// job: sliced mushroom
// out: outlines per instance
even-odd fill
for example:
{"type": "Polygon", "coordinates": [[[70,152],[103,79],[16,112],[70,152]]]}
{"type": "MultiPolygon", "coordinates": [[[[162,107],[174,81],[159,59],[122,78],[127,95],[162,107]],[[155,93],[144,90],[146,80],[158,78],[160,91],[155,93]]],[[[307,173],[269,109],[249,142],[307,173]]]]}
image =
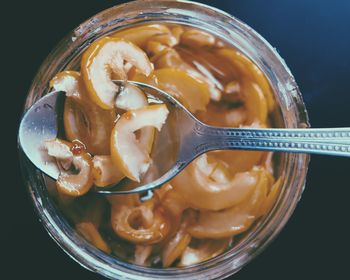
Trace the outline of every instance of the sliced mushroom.
{"type": "Polygon", "coordinates": [[[268,213],[272,208],[277,199],[279,193],[281,189],[283,181],[283,177],[281,177],[272,185],[271,189],[267,195],[266,198],[262,204],[260,210],[259,215],[262,216],[268,213]]]}
{"type": "Polygon", "coordinates": [[[251,151],[235,150],[230,151],[214,151],[209,153],[210,156],[222,161],[227,165],[229,172],[233,175],[237,173],[246,172],[252,169],[255,165],[259,165],[264,156],[265,152],[259,151],[251,151]]]}
{"type": "Polygon", "coordinates": [[[82,76],[88,91],[92,100],[103,109],[113,109],[115,98],[119,88],[111,79],[111,73],[117,74],[121,80],[127,78],[124,67],[124,61],[126,61],[134,66],[138,71],[147,76],[149,76],[153,70],[153,66],[150,62],[146,54],[139,47],[128,41],[122,39],[110,37],[105,37],[96,41],[87,49],[82,58],[81,67],[82,76]]]}
{"type": "Polygon", "coordinates": [[[237,69],[240,73],[241,77],[245,77],[254,82],[258,85],[264,95],[265,96],[269,112],[273,111],[276,105],[276,104],[272,89],[267,79],[261,70],[250,60],[244,55],[240,52],[231,48],[220,48],[214,53],[229,60],[237,69]]]}
{"type": "Polygon", "coordinates": [[[140,88],[129,83],[126,83],[121,91],[118,95],[116,99],[116,107],[125,110],[129,110],[138,109],[147,106],[148,104],[147,98],[140,88]]]}
{"type": "Polygon", "coordinates": [[[114,163],[111,157],[112,156],[106,155],[97,155],[92,158],[93,167],[93,171],[94,184],[98,187],[103,187],[118,183],[120,181],[125,177],[124,175],[118,168],[114,163]]]}
{"type": "Polygon", "coordinates": [[[115,233],[120,237],[136,244],[149,245],[160,242],[168,235],[170,228],[170,222],[164,212],[160,207],[156,207],[152,201],[148,201],[138,206],[133,205],[129,203],[126,203],[120,200],[118,203],[113,203],[112,207],[111,220],[112,227],[115,233]]]}
{"type": "Polygon", "coordinates": [[[172,223],[172,231],[176,231],[180,225],[182,217],[183,214],[186,209],[190,208],[190,207],[189,203],[185,200],[181,193],[180,193],[171,186],[169,184],[170,188],[161,196],[161,200],[160,204],[167,214],[171,219],[172,223]]]}
{"type": "Polygon", "coordinates": [[[73,161],[73,157],[74,157],[72,150],[71,152],[72,145],[70,142],[63,140],[58,139],[54,139],[54,140],[47,141],[44,143],[44,147],[47,151],[49,156],[54,157],[59,163],[64,170],[68,170],[71,166],[73,161]]]}
{"type": "Polygon", "coordinates": [[[153,246],[151,245],[136,245],[135,248],[135,253],[134,251],[135,256],[134,263],[137,265],[143,266],[147,266],[148,262],[148,258],[149,258],[152,252],[153,246]]]}
{"type": "Polygon", "coordinates": [[[260,208],[266,197],[269,180],[265,169],[261,168],[257,168],[253,171],[257,173],[258,179],[255,184],[255,188],[250,197],[243,201],[241,203],[230,208],[224,209],[220,211],[214,211],[202,210],[196,223],[188,229],[189,233],[194,237],[199,238],[206,238],[217,239],[230,237],[246,231],[251,225],[260,215],[260,208]]]}
{"type": "MultiPolygon", "coordinates": [[[[125,110],[131,110],[138,109],[148,106],[148,101],[146,96],[141,89],[134,85],[127,83],[123,88],[123,89],[118,95],[116,99],[116,107],[125,110]]],[[[140,134],[138,140],[140,144],[144,146],[149,153],[151,152],[153,144],[155,133],[155,128],[151,127],[145,127],[140,130],[140,134]]]]}
{"type": "Polygon", "coordinates": [[[70,141],[78,140],[85,144],[89,152],[93,154],[109,154],[109,147],[110,133],[112,129],[115,118],[115,113],[112,111],[103,110],[92,102],[83,84],[83,82],[79,72],[71,71],[63,71],[55,76],[49,84],[56,90],[65,92],[67,97],[65,102],[64,111],[64,125],[66,137],[70,141]]]}
{"type": "Polygon", "coordinates": [[[158,82],[157,77],[153,74],[152,74],[149,76],[148,77],[140,73],[136,72],[135,73],[135,74],[129,78],[129,80],[143,83],[148,84],[155,87],[158,87],[158,82]]]}
{"type": "Polygon", "coordinates": [[[153,40],[149,40],[151,41],[148,41],[145,49],[147,53],[151,58],[159,54],[168,49],[168,46],[165,45],[158,41],[153,40]]]}
{"type": "Polygon", "coordinates": [[[102,251],[103,251],[108,254],[112,253],[111,252],[111,248],[108,245],[104,240],[94,224],[90,222],[82,222],[76,225],[76,230],[88,241],[93,245],[102,251]]]}
{"type": "Polygon", "coordinates": [[[246,122],[248,116],[247,111],[244,107],[241,106],[236,108],[231,108],[224,103],[216,103],[212,102],[207,105],[206,111],[196,113],[196,117],[203,122],[209,125],[224,127],[239,127],[246,122]]]}
{"type": "Polygon", "coordinates": [[[193,113],[197,111],[204,110],[210,100],[209,94],[209,90],[207,84],[185,72],[174,68],[165,68],[154,71],[154,75],[156,76],[158,81],[159,87],[175,97],[187,107],[193,113]]]}
{"type": "Polygon", "coordinates": [[[263,124],[266,123],[268,115],[268,108],[266,99],[259,85],[253,82],[245,81],[242,87],[242,97],[248,116],[246,125],[251,125],[256,122],[263,124]]]}
{"type": "Polygon", "coordinates": [[[187,229],[194,219],[194,216],[192,212],[188,212],[188,215],[185,215],[183,220],[175,235],[168,241],[162,250],[162,261],[163,267],[168,267],[172,265],[176,259],[178,259],[189,244],[191,240],[191,236],[190,235],[187,231],[187,229]]]}
{"type": "MultiPolygon", "coordinates": [[[[193,67],[183,60],[176,50],[172,48],[167,48],[152,57],[152,61],[154,64],[157,70],[165,68],[172,68],[183,71],[198,79],[206,84],[209,90],[210,97],[212,100],[219,101],[221,97],[220,89],[218,89],[216,85],[216,81],[213,80],[211,76],[209,78],[201,73],[193,67]]],[[[205,73],[210,74],[209,71],[205,73]]]]}
{"type": "Polygon", "coordinates": [[[183,27],[178,25],[179,26],[175,26],[171,28],[171,32],[173,36],[175,36],[178,41],[180,41],[181,36],[184,32],[185,31],[183,27]]]}
{"type": "Polygon", "coordinates": [[[224,238],[226,239],[212,240],[205,239],[203,240],[198,240],[196,246],[189,246],[183,251],[178,267],[183,267],[192,265],[197,264],[217,256],[224,252],[229,246],[232,242],[232,238],[224,238]]]}
{"type": "Polygon", "coordinates": [[[50,81],[50,87],[51,87],[58,91],[62,91],[65,92],[67,97],[72,97],[76,99],[76,100],[80,100],[83,99],[82,94],[83,89],[83,85],[80,82],[80,73],[75,71],[63,71],[59,73],[50,81]]]}
{"type": "Polygon", "coordinates": [[[164,45],[169,47],[173,47],[179,43],[179,41],[176,37],[171,34],[173,33],[169,33],[165,34],[158,34],[151,37],[151,40],[154,41],[158,42],[164,45]]]}
{"type": "Polygon", "coordinates": [[[183,45],[194,48],[209,47],[213,46],[215,43],[215,37],[209,33],[198,29],[191,28],[186,30],[182,33],[181,38],[180,40],[183,45]]]}
{"type": "Polygon", "coordinates": [[[140,180],[140,176],[147,171],[151,164],[151,159],[146,147],[138,142],[134,133],[136,131],[145,127],[151,126],[160,130],[162,126],[165,122],[169,112],[165,104],[159,105],[152,105],[139,109],[129,111],[123,114],[116,123],[111,136],[111,152],[113,161],[126,176],[132,180],[139,182],[140,180]]]}
{"type": "Polygon", "coordinates": [[[153,194],[155,198],[156,197],[159,201],[163,200],[163,199],[167,193],[173,189],[173,187],[168,183],[167,183],[163,185],[159,188],[153,190],[153,194]]]}
{"type": "MultiPolygon", "coordinates": [[[[215,164],[211,166],[207,162],[206,154],[201,156],[201,157],[192,163],[172,180],[171,183],[176,191],[178,191],[191,206],[197,208],[201,209],[218,210],[234,206],[243,201],[254,190],[254,186],[257,184],[258,176],[257,172],[252,171],[246,172],[238,173],[232,178],[223,177],[228,181],[221,181],[216,178],[211,177],[211,172],[206,174],[198,164],[201,161],[214,171],[215,164]]],[[[225,169],[222,165],[220,168],[225,169]]],[[[227,170],[223,171],[227,174],[227,170]]]]}
{"type": "Polygon", "coordinates": [[[75,147],[69,142],[57,139],[45,142],[45,146],[48,151],[49,155],[56,157],[60,159],[63,157],[63,152],[67,157],[72,155],[72,164],[78,172],[77,174],[73,174],[65,171],[62,171],[58,178],[56,182],[57,187],[59,191],[70,196],[80,196],[88,192],[92,185],[93,185],[92,166],[91,156],[83,150],[76,151],[74,154],[71,150],[75,147]]]}
{"type": "Polygon", "coordinates": [[[148,24],[150,25],[145,25],[138,27],[130,28],[116,32],[111,35],[113,37],[121,38],[127,40],[140,47],[143,48],[145,47],[148,41],[152,39],[152,37],[162,35],[171,35],[171,32],[167,26],[160,24],[148,24]]]}

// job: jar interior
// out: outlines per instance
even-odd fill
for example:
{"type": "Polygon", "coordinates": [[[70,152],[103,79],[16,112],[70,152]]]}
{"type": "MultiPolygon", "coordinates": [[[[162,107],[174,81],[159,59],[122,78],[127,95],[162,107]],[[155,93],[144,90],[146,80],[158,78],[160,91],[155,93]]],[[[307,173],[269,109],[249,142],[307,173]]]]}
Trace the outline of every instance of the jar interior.
{"type": "MultiPolygon", "coordinates": [[[[223,41],[225,45],[229,47],[234,48],[244,53],[244,49],[243,49],[233,41],[229,41],[205,29],[199,28],[192,24],[185,23],[180,21],[172,21],[164,20],[166,21],[155,20],[157,21],[149,20],[141,20],[136,24],[131,24],[124,26],[121,28],[117,27],[108,29],[103,33],[99,34],[99,38],[101,37],[107,36],[116,32],[117,31],[125,30],[132,26],[132,28],[139,26],[143,26],[146,24],[153,24],[166,23],[168,27],[171,24],[175,26],[183,26],[190,27],[205,31],[213,35],[223,41]]],[[[264,217],[254,222],[250,229],[242,233],[235,236],[235,240],[225,251],[225,253],[232,253],[239,244],[243,244],[249,237],[250,232],[254,232],[255,228],[259,227],[262,221],[266,217],[264,217]]],[[[87,40],[84,45],[81,46],[79,53],[75,53],[75,56],[69,61],[67,61],[67,65],[63,66],[62,70],[71,70],[80,71],[80,65],[81,57],[89,44],[87,40]]],[[[274,156],[273,163],[274,177],[279,178],[282,174],[285,169],[286,161],[286,155],[282,153],[275,153],[274,156]]],[[[269,113],[269,118],[271,122],[271,127],[284,127],[285,125],[280,107],[281,106],[276,106],[273,112],[269,113]]],[[[50,192],[53,193],[54,191],[53,182],[46,176],[45,180],[50,192]]],[[[71,226],[69,222],[66,221],[66,226],[71,226]]],[[[158,266],[152,268],[158,268],[165,269],[159,266],[158,266]]],[[[93,40],[97,40],[98,38],[94,37],[93,36],[93,40]]],[[[59,208],[56,204],[55,208],[59,208]]]]}
{"type": "MultiPolygon", "coordinates": [[[[149,268],[146,269],[133,264],[127,264],[115,258],[98,251],[92,246],[78,235],[65,218],[61,216],[59,210],[52,200],[48,198],[47,191],[44,186],[50,185],[49,179],[45,177],[38,171],[34,171],[32,167],[26,167],[28,171],[26,176],[31,176],[31,181],[40,186],[32,195],[36,197],[34,201],[41,197],[36,204],[38,211],[47,211],[52,216],[48,223],[55,223],[59,222],[55,227],[60,229],[61,239],[56,235],[54,237],[59,244],[69,237],[76,247],[67,247],[63,249],[69,252],[79,247],[86,248],[93,253],[96,259],[103,259],[108,263],[113,263],[121,267],[120,269],[132,270],[139,273],[146,273],[157,274],[161,277],[167,275],[160,271],[168,271],[175,274],[181,271],[190,271],[193,269],[199,269],[205,265],[209,269],[216,264],[221,263],[235,255],[242,252],[243,248],[248,245],[253,247],[258,245],[260,240],[252,241],[257,235],[265,230],[264,226],[269,223],[271,219],[281,205],[281,203],[285,203],[287,195],[290,193],[288,184],[296,167],[292,164],[297,158],[293,155],[281,153],[275,155],[274,162],[274,170],[276,178],[282,176],[286,179],[275,205],[268,215],[266,215],[253,224],[247,232],[240,235],[234,245],[223,254],[207,261],[187,268],[169,268],[165,269],[149,268]]],[[[277,103],[275,111],[271,113],[272,127],[288,127],[293,126],[290,114],[286,108],[285,99],[279,93],[278,83],[271,79],[271,74],[261,67],[261,62],[254,59],[246,50],[253,47],[243,43],[241,39],[235,41],[231,34],[226,32],[215,25],[192,18],[191,20],[182,18],[177,20],[170,16],[159,17],[159,14],[153,16],[150,14],[147,19],[134,17],[124,19],[123,23],[111,21],[107,24],[103,25],[88,35],[82,35],[81,41],[79,48],[75,48],[60,65],[54,70],[57,72],[67,69],[79,70],[81,55],[90,43],[96,39],[126,28],[149,23],[160,23],[162,22],[190,26],[201,29],[218,37],[229,45],[239,50],[253,61],[266,75],[274,92],[277,103]]],[[[258,252],[242,254],[241,258],[249,258],[258,252]]],[[[74,257],[79,263],[84,264],[84,260],[74,257]]],[[[40,93],[48,93],[48,88],[46,90],[40,93]]],[[[300,162],[307,159],[298,158],[300,162]]],[[[107,270],[104,274],[108,276],[107,270]]],[[[39,98],[40,94],[34,97],[39,98]]],[[[115,274],[111,273],[110,278],[115,274]]],[[[77,34],[78,30],[73,34],[77,34]]]]}

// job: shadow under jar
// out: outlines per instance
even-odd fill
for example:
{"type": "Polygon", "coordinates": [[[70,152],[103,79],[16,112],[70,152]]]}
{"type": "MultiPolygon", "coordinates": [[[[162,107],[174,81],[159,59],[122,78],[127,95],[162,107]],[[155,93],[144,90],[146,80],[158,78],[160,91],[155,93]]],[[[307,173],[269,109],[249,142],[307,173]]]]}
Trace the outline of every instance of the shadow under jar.
{"type": "MultiPolygon", "coordinates": [[[[48,84],[54,75],[65,69],[78,70],[82,54],[89,44],[99,38],[123,29],[150,23],[176,24],[190,26],[201,29],[213,35],[238,50],[257,65],[269,81],[277,104],[275,110],[269,114],[274,126],[293,128],[309,126],[307,114],[300,93],[292,75],[283,60],[273,48],[258,34],[248,26],[222,11],[197,3],[182,1],[135,1],[129,3],[113,7],[94,16],[83,23],[64,38],[49,55],[40,68],[31,86],[25,106],[26,109],[49,91],[48,84]]],[[[174,279],[180,277],[184,279],[221,279],[235,273],[263,250],[277,235],[289,219],[303,191],[309,159],[306,154],[277,154],[274,161],[275,177],[283,177],[280,193],[272,209],[252,225],[249,230],[237,238],[232,246],[222,254],[199,264],[181,268],[158,268],[138,266],[124,261],[99,250],[84,239],[70,224],[50,196],[48,189],[48,179],[31,165],[20,151],[23,172],[28,189],[40,219],[50,235],[67,254],[83,266],[108,278],[139,279],[174,279]]]]}

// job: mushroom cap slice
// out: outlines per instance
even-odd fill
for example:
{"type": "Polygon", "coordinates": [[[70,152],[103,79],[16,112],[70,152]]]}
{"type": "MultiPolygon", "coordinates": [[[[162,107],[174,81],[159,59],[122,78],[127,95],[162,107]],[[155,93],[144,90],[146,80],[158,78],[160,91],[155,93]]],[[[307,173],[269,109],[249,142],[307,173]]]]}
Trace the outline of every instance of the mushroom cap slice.
{"type": "Polygon", "coordinates": [[[218,211],[214,211],[202,210],[196,223],[188,229],[190,234],[194,237],[199,238],[203,238],[218,239],[230,237],[246,231],[261,214],[260,210],[266,198],[269,180],[266,170],[263,168],[256,168],[255,171],[259,178],[255,185],[255,188],[252,194],[245,200],[239,204],[229,208],[218,211]]]}
{"type": "Polygon", "coordinates": [[[151,126],[160,130],[167,118],[169,112],[165,104],[159,105],[152,105],[137,109],[128,111],[119,118],[114,127],[111,136],[111,153],[113,161],[126,176],[132,180],[139,182],[140,180],[140,176],[147,171],[151,164],[151,159],[147,150],[147,148],[138,141],[134,132],[142,128],[151,126]]]}
{"type": "Polygon", "coordinates": [[[65,92],[67,97],[65,101],[63,118],[66,137],[70,141],[79,140],[85,144],[89,153],[96,154],[109,154],[109,145],[110,135],[116,116],[114,110],[104,110],[91,101],[83,82],[82,78],[79,72],[71,71],[64,71],[57,74],[50,82],[50,86],[57,90],[65,92]]]}
{"type": "Polygon", "coordinates": [[[120,79],[126,79],[127,77],[124,67],[124,61],[128,62],[144,75],[149,76],[153,70],[153,66],[150,62],[145,52],[131,42],[119,38],[105,37],[97,41],[96,41],[87,49],[82,58],[81,65],[81,72],[86,86],[92,100],[103,109],[113,109],[115,98],[119,88],[112,80],[111,75],[113,73],[118,75],[120,79]]]}
{"type": "Polygon", "coordinates": [[[45,146],[48,151],[48,154],[59,159],[64,159],[71,158],[71,162],[72,164],[78,172],[76,175],[66,171],[62,171],[57,180],[56,184],[58,191],[64,194],[71,196],[80,196],[88,192],[93,185],[92,166],[91,156],[83,150],[79,150],[79,152],[73,152],[74,145],[71,143],[63,140],[56,139],[45,142],[45,146]]]}
{"type": "Polygon", "coordinates": [[[255,172],[244,172],[235,174],[231,179],[226,168],[223,164],[216,161],[209,163],[206,155],[202,155],[179,174],[172,179],[171,183],[177,192],[178,191],[191,206],[198,209],[219,210],[237,205],[249,196],[253,191],[258,179],[258,174],[255,172]]]}

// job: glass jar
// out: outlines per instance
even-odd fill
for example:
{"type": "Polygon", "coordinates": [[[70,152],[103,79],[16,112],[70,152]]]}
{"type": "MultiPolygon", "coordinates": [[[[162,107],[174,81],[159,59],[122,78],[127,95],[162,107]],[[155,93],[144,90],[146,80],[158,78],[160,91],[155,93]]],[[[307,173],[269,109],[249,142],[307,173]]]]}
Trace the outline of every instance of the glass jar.
{"type": "MultiPolygon", "coordinates": [[[[256,64],[265,74],[269,80],[279,107],[280,112],[281,126],[290,128],[303,127],[308,127],[308,118],[300,93],[293,77],[285,63],[273,47],[269,43],[250,27],[232,16],[220,10],[198,3],[183,1],[175,1],[158,0],[154,1],[136,1],[110,8],[92,17],[83,23],[66,36],[49,55],[41,66],[32,84],[26,101],[25,108],[29,108],[33,103],[48,92],[48,85],[50,80],[55,74],[64,69],[77,69],[82,53],[92,41],[120,29],[145,23],[154,22],[160,22],[184,24],[200,28],[217,36],[236,47],[256,64]]],[[[184,279],[221,279],[235,273],[257,255],[274,239],[284,226],[290,217],[303,191],[309,159],[308,155],[302,154],[283,154],[279,163],[279,169],[284,179],[282,190],[272,210],[255,224],[234,247],[219,256],[202,263],[190,267],[161,269],[142,267],[121,261],[100,251],[83,239],[69,224],[50,198],[45,182],[45,178],[40,171],[36,170],[20,152],[23,172],[28,189],[40,219],[50,235],[67,254],[87,269],[94,271],[108,278],[127,279],[174,279],[180,277],[184,279]]]]}

